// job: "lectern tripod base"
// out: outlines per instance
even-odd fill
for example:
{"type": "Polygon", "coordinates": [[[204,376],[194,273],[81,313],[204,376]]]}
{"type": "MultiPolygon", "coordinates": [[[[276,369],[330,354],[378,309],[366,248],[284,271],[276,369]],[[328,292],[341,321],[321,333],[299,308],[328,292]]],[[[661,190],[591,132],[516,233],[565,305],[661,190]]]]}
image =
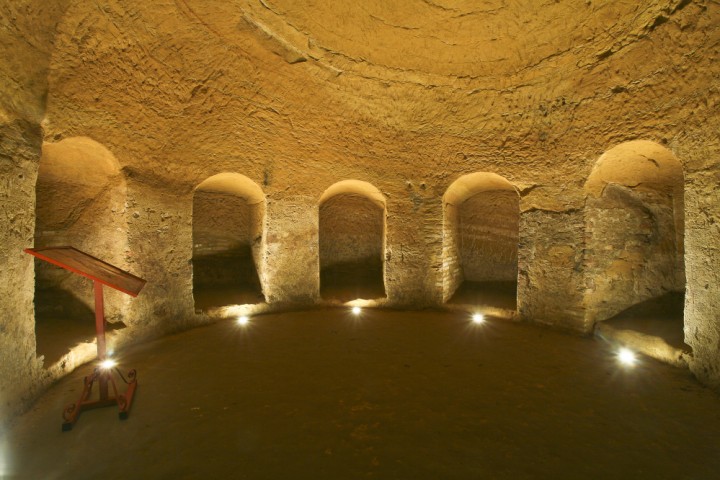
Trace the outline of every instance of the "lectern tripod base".
{"type": "Polygon", "coordinates": [[[96,367],[92,375],[85,377],[83,390],[78,401],[67,406],[63,413],[64,421],[62,425],[62,431],[71,430],[82,411],[118,404],[119,416],[121,420],[127,419],[137,385],[136,371],[134,369],[129,371],[126,379],[117,368],[111,369],[105,369],[101,367],[96,367]],[[113,369],[127,385],[125,393],[118,393],[117,385],[113,377],[113,369]],[[99,398],[91,401],[92,390],[95,383],[98,383],[99,398]],[[109,396],[109,386],[112,386],[113,395],[109,396]]]}

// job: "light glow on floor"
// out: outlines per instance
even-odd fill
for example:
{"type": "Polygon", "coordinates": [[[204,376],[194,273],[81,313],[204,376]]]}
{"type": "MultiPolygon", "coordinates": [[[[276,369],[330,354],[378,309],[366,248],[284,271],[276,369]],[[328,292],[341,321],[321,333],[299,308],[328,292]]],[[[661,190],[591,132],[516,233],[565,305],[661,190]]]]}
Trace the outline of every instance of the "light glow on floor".
{"type": "Polygon", "coordinates": [[[100,367],[105,370],[109,370],[113,368],[118,364],[115,360],[111,359],[108,358],[100,363],[100,367]]]}
{"type": "Polygon", "coordinates": [[[621,348],[618,352],[618,359],[620,363],[624,365],[631,366],[635,364],[637,360],[637,358],[634,352],[627,348],[621,348]]]}
{"type": "Polygon", "coordinates": [[[0,478],[4,478],[11,475],[10,467],[7,453],[8,451],[4,440],[0,442],[0,478]]]}

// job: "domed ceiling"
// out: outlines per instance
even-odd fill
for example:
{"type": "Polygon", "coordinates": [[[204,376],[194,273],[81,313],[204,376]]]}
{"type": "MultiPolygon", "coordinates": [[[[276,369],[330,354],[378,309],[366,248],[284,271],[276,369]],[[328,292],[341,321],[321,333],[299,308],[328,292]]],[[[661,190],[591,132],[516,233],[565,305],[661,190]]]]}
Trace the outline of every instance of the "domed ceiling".
{"type": "Polygon", "coordinates": [[[568,144],[598,145],[594,155],[627,138],[670,138],[668,117],[678,126],[702,118],[695,109],[677,107],[678,102],[704,110],[702,98],[714,71],[718,18],[714,2],[681,0],[632,1],[628,0],[527,1],[511,0],[167,0],[163,1],[109,0],[99,7],[86,2],[71,0],[58,27],[50,66],[48,112],[44,126],[47,137],[81,135],[107,137],[107,125],[126,125],[112,141],[130,149],[153,138],[172,138],[161,148],[165,152],[182,145],[182,156],[222,157],[229,145],[252,138],[242,149],[276,157],[297,155],[297,148],[277,138],[285,132],[316,158],[318,149],[335,149],[342,157],[377,159],[392,143],[387,131],[422,135],[409,143],[427,142],[426,148],[460,150],[457,137],[486,148],[482,156],[521,157],[533,149],[574,148],[568,144]]]}
{"type": "Polygon", "coordinates": [[[294,62],[306,59],[326,63],[339,71],[363,71],[377,67],[387,70],[385,74],[392,76],[398,72],[451,77],[495,77],[520,74],[554,60],[580,67],[613,54],[668,20],[669,16],[686,5],[688,1],[641,2],[633,1],[577,1],[573,2],[496,0],[409,0],[390,2],[383,0],[242,0],[228,3],[220,8],[228,10],[221,16],[210,16],[211,11],[199,5],[192,10],[210,26],[220,17],[224,23],[236,16],[241,29],[245,22],[298,52],[294,62]]]}

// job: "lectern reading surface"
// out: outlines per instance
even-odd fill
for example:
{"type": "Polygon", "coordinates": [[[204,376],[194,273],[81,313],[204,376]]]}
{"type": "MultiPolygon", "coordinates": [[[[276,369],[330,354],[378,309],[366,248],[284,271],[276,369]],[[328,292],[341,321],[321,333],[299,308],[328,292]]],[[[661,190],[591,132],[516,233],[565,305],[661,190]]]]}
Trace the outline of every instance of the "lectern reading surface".
{"type": "Polygon", "coordinates": [[[26,252],[48,262],[93,280],[130,295],[136,297],[145,284],[146,281],[92,256],[69,246],[60,247],[34,248],[25,249],[26,252]]]}
{"type": "Polygon", "coordinates": [[[92,256],[69,246],[28,249],[23,251],[36,257],[92,280],[94,285],[97,346],[97,358],[101,365],[95,368],[92,375],[85,377],[83,391],[79,401],[68,406],[63,413],[65,421],[62,426],[64,431],[71,430],[82,410],[118,404],[120,410],[119,415],[122,420],[127,418],[137,384],[136,370],[129,370],[127,380],[115,366],[105,363],[106,359],[105,326],[103,294],[103,284],[135,297],[139,294],[146,281],[92,256]],[[128,386],[126,392],[119,394],[112,373],[114,369],[128,386]],[[89,400],[93,384],[98,379],[100,400],[89,400]],[[114,396],[108,396],[108,384],[112,385],[114,396]]]}

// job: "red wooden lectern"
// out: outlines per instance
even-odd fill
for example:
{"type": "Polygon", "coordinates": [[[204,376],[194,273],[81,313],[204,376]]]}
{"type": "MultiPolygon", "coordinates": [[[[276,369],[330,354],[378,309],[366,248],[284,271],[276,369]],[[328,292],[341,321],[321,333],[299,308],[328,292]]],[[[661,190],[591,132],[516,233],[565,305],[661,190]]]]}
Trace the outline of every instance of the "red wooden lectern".
{"type": "Polygon", "coordinates": [[[83,390],[78,402],[68,405],[63,412],[64,421],[62,431],[70,431],[83,410],[118,404],[119,409],[119,419],[127,419],[137,384],[137,378],[135,369],[129,371],[126,379],[115,365],[107,365],[105,333],[106,322],[104,317],[103,284],[132,296],[136,297],[145,284],[144,280],[72,247],[64,247],[30,248],[23,250],[29,254],[92,280],[94,285],[97,347],[97,358],[100,364],[91,375],[85,377],[83,390]],[[119,393],[112,375],[114,370],[128,386],[124,393],[119,393]],[[90,400],[93,384],[98,380],[99,399],[90,400]],[[112,386],[114,396],[109,396],[108,384],[112,386]]]}

